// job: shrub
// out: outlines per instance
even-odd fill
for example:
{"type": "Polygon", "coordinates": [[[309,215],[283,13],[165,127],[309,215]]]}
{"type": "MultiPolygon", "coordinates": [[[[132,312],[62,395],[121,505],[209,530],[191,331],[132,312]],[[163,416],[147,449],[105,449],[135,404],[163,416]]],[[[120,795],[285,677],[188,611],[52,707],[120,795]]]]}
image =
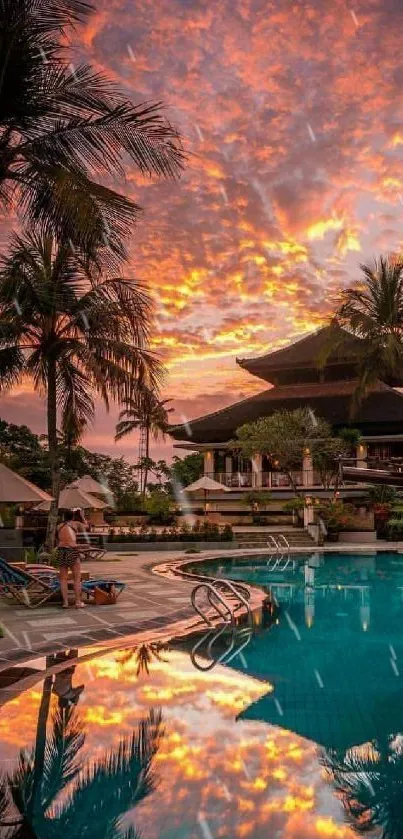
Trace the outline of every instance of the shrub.
{"type": "Polygon", "coordinates": [[[231,541],[234,539],[234,535],[233,530],[230,524],[226,524],[223,529],[221,533],[221,540],[224,541],[231,541]]]}
{"type": "Polygon", "coordinates": [[[108,543],[127,543],[168,542],[177,542],[208,541],[212,542],[227,541],[231,541],[235,538],[231,525],[227,524],[221,529],[217,524],[206,521],[201,525],[196,523],[191,529],[188,524],[183,524],[180,529],[172,526],[169,530],[165,528],[159,535],[155,528],[149,528],[144,525],[137,531],[131,528],[126,534],[121,529],[117,531],[112,528],[109,529],[108,538],[108,543]]]}
{"type": "Polygon", "coordinates": [[[173,521],[172,504],[172,499],[166,492],[159,490],[155,490],[144,500],[144,511],[148,514],[150,523],[159,524],[169,524],[173,521]]]}
{"type": "Polygon", "coordinates": [[[344,529],[348,529],[352,522],[353,509],[352,505],[346,504],[341,500],[331,500],[323,503],[319,508],[320,515],[325,523],[328,531],[332,533],[337,533],[344,529]]]}
{"type": "Polygon", "coordinates": [[[398,540],[402,537],[403,533],[403,518],[390,518],[387,524],[387,531],[389,538],[398,540]]]}

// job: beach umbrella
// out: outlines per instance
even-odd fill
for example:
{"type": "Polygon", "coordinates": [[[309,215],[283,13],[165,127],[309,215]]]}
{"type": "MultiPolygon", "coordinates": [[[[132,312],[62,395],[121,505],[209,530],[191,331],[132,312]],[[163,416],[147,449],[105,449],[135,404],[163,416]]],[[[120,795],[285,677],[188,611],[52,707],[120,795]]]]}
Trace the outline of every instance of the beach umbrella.
{"type": "MultiPolygon", "coordinates": [[[[72,509],[76,508],[85,509],[105,509],[108,505],[103,501],[102,501],[95,496],[85,492],[76,486],[71,485],[64,488],[60,493],[58,507],[60,509],[72,509]]],[[[36,507],[36,510],[47,511],[50,509],[50,502],[44,501],[36,507]]]]}
{"type": "Polygon", "coordinates": [[[41,501],[50,505],[52,498],[50,495],[3,464],[0,464],[0,503],[29,503],[41,501]]]}
{"type": "Polygon", "coordinates": [[[217,491],[230,492],[229,488],[222,484],[206,476],[204,476],[183,489],[182,492],[193,492],[204,491],[204,514],[207,515],[207,497],[209,492],[219,492],[217,491]]]}

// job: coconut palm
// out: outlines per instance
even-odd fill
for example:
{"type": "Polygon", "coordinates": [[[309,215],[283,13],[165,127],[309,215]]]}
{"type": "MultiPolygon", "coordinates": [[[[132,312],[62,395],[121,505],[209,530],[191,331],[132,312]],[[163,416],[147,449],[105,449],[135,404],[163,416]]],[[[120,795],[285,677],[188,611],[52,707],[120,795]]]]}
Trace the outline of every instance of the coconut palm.
{"type": "Polygon", "coordinates": [[[141,490],[143,498],[145,497],[148,473],[152,462],[150,458],[150,435],[157,441],[160,435],[164,436],[168,427],[168,414],[173,410],[165,406],[172,400],[160,400],[156,391],[146,386],[137,389],[136,393],[123,401],[124,407],[119,416],[119,421],[116,427],[115,440],[119,440],[138,429],[143,430],[145,434],[145,454],[141,468],[143,475],[141,490]]]}
{"type": "Polygon", "coordinates": [[[5,210],[16,202],[24,218],[48,234],[62,235],[88,250],[98,246],[106,237],[108,244],[119,256],[123,255],[122,237],[130,231],[139,208],[132,200],[95,180],[99,178],[124,175],[124,161],[130,159],[143,174],[175,178],[183,168],[184,158],[178,133],[161,114],[160,103],[133,104],[104,74],[95,71],[88,65],[73,66],[66,52],[66,31],[93,12],[93,4],[80,0],[0,0],[0,204],[5,210]]]}
{"type": "Polygon", "coordinates": [[[126,650],[119,659],[119,662],[125,665],[131,661],[134,656],[137,665],[136,674],[137,676],[144,672],[148,676],[150,672],[150,665],[153,660],[161,662],[165,662],[168,660],[162,657],[162,652],[167,649],[167,645],[160,642],[154,642],[156,643],[142,644],[135,648],[126,650]]]}
{"type": "Polygon", "coordinates": [[[370,833],[377,828],[381,830],[380,839],[403,839],[403,814],[402,801],[403,779],[403,750],[401,744],[397,744],[395,735],[391,735],[374,741],[359,749],[353,749],[341,754],[335,750],[326,750],[321,756],[321,762],[327,770],[338,795],[341,799],[349,825],[358,833],[370,833]]]}
{"type": "Polygon", "coordinates": [[[83,266],[75,250],[66,241],[58,244],[49,236],[29,233],[22,237],[15,236],[11,252],[0,267],[0,391],[12,388],[24,377],[30,377],[37,391],[46,395],[47,409],[47,433],[54,502],[49,515],[47,541],[49,548],[53,547],[60,487],[57,429],[74,436],[75,441],[94,416],[94,397],[98,394],[108,408],[111,398],[120,402],[141,385],[157,386],[161,372],[160,365],[148,348],[148,342],[152,305],[147,292],[134,281],[120,278],[101,277],[94,266],[83,266]]]}
{"type": "Polygon", "coordinates": [[[161,713],[151,711],[147,717],[141,720],[131,736],[122,738],[118,746],[94,761],[84,764],[81,754],[85,738],[77,709],[70,708],[54,712],[45,741],[45,757],[42,771],[38,771],[35,760],[35,749],[21,751],[16,768],[0,780],[0,823],[4,839],[55,839],[61,835],[73,839],[81,839],[83,832],[88,839],[103,837],[110,839],[139,839],[139,834],[134,828],[124,829],[122,825],[123,816],[154,790],[156,781],[153,768],[154,759],[162,736],[161,713]],[[35,777],[37,781],[36,794],[34,790],[35,777]]]}
{"type": "Polygon", "coordinates": [[[379,378],[393,385],[401,378],[403,363],[403,262],[401,258],[389,257],[381,257],[370,266],[361,265],[363,277],[360,283],[341,292],[338,309],[335,316],[336,323],[362,340],[362,352],[359,365],[359,382],[356,401],[360,401],[374,382],[379,378]]]}

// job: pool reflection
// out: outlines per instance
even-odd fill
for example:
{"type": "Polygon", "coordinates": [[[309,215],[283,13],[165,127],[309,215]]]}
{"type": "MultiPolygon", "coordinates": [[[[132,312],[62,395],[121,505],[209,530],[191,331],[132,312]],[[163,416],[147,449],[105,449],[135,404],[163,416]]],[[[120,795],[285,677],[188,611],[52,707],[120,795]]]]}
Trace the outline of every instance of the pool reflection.
{"type": "Polygon", "coordinates": [[[257,721],[240,721],[239,714],[273,689],[269,682],[219,666],[207,675],[194,670],[186,653],[175,650],[137,650],[110,652],[85,663],[74,664],[74,651],[66,665],[71,672],[55,685],[55,676],[14,698],[1,709],[0,738],[4,780],[14,800],[0,819],[17,821],[10,836],[22,836],[19,813],[32,825],[35,837],[68,836],[108,837],[136,836],[135,830],[145,839],[201,839],[208,837],[265,839],[276,834],[287,839],[346,838],[357,835],[344,821],[342,803],[337,799],[319,761],[317,746],[286,730],[257,721]],[[148,772],[154,781],[146,784],[148,772]],[[45,808],[45,817],[38,811],[45,808]]]}

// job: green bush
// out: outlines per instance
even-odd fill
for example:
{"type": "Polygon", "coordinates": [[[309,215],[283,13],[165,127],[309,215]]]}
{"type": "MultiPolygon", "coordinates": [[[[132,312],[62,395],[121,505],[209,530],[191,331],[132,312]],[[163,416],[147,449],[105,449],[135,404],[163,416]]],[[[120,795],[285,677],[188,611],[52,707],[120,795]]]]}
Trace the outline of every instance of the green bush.
{"type": "Polygon", "coordinates": [[[227,524],[221,529],[217,524],[206,521],[201,524],[197,524],[192,527],[184,523],[179,529],[174,526],[159,533],[153,527],[151,529],[144,525],[138,530],[132,529],[128,532],[123,532],[110,527],[108,535],[108,543],[123,543],[174,542],[192,542],[205,541],[209,542],[230,541],[234,540],[234,535],[231,525],[227,524]]]}
{"type": "Polygon", "coordinates": [[[387,524],[387,533],[389,538],[399,540],[403,535],[403,518],[390,518],[387,524]]]}
{"type": "Polygon", "coordinates": [[[234,535],[233,530],[230,524],[226,524],[223,529],[221,533],[221,540],[224,541],[231,541],[234,539],[234,535]]]}
{"type": "Polygon", "coordinates": [[[170,495],[163,491],[159,490],[155,490],[145,499],[143,507],[145,512],[148,514],[150,523],[157,524],[171,524],[174,519],[172,508],[173,501],[170,495]]]}

